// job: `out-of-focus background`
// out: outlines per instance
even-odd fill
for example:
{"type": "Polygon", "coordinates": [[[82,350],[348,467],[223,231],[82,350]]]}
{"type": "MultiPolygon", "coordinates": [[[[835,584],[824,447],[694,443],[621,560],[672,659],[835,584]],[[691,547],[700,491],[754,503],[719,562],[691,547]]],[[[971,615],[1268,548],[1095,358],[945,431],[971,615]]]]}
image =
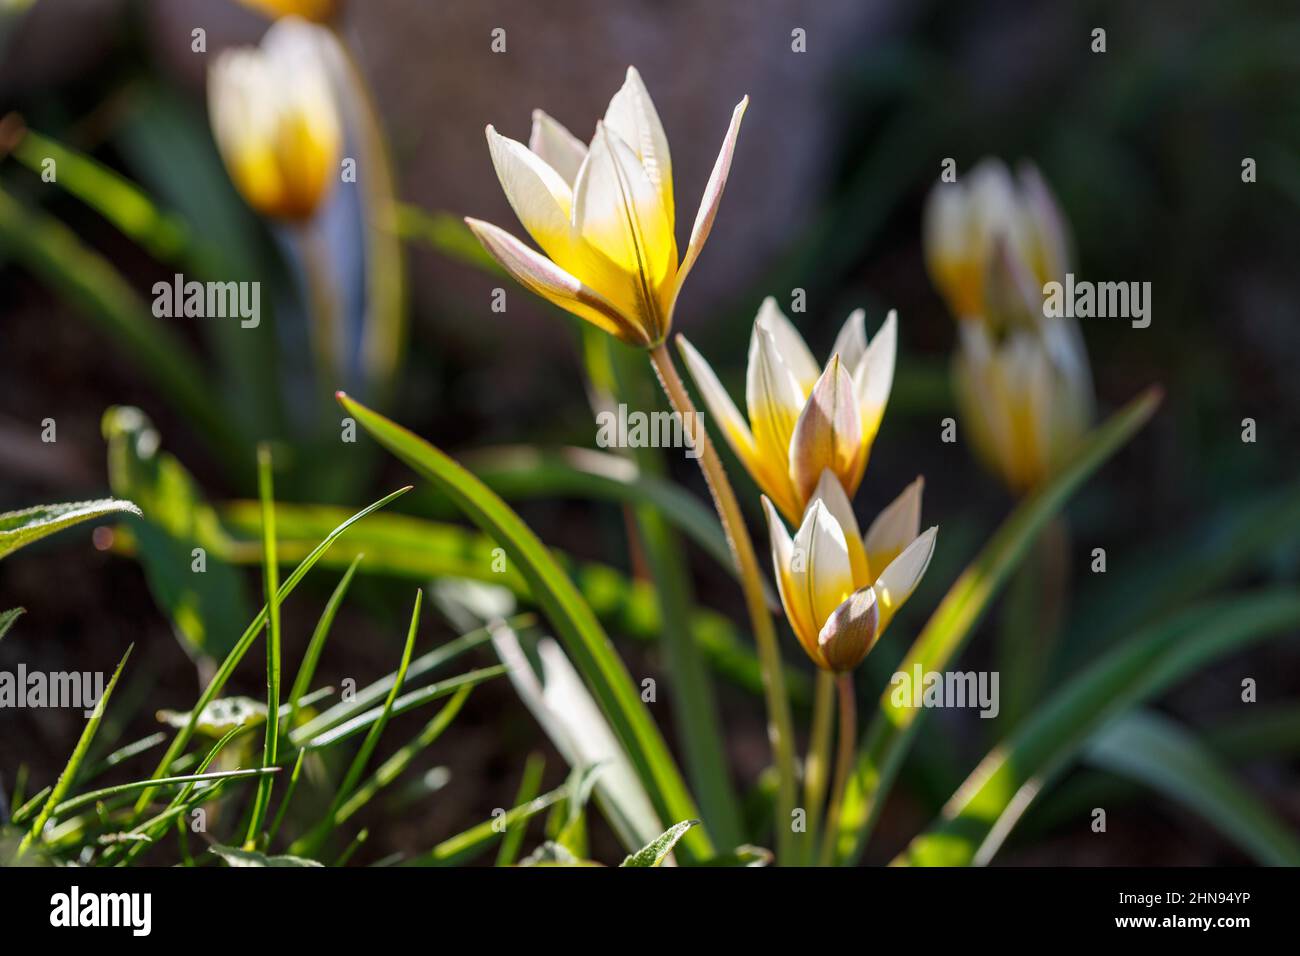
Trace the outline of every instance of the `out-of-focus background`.
{"type": "MultiPolygon", "coordinates": [[[[389,140],[398,197],[425,210],[516,225],[489,163],[483,126],[525,140],[533,107],[543,107],[584,139],[633,63],[653,95],[672,147],[680,233],[689,223],[736,101],[751,96],[720,215],[675,320],[739,397],[751,321],[761,298],[806,293],[806,311],[791,316],[821,358],[850,310],[864,305],[870,332],[896,307],[901,340],[895,389],[857,506],[870,516],[920,472],[926,475],[925,519],[943,528],[927,582],[876,653],[895,661],[933,603],[1013,503],[960,444],[940,442],[941,420],[956,413],[947,378],[956,328],[925,272],[920,239],[923,202],[947,156],[964,172],[985,155],[1035,161],[1057,194],[1074,231],[1078,276],[1097,281],[1150,281],[1153,322],[1139,331],[1120,319],[1082,319],[1102,415],[1154,382],[1167,390],[1158,418],[1084,489],[1072,506],[1072,598],[1057,667],[1068,674],[1134,623],[1153,589],[1171,606],[1220,581],[1217,557],[1251,539],[1296,526],[1300,425],[1300,287],[1300,15],[1286,3],[1119,3],[608,0],[431,3],[359,0],[346,7],[342,27],[370,84],[389,140]],[[1202,582],[1161,578],[1168,558],[1200,553],[1202,582]],[[1091,548],[1107,549],[1106,576],[1089,572],[1091,548]],[[1243,159],[1256,160],[1257,182],[1242,182],[1243,159]],[[506,30],[506,52],[492,52],[493,29],[506,30]],[[1257,441],[1242,442],[1244,418],[1256,420],[1257,441]],[[806,31],[806,52],[792,52],[792,30],[806,31]],[[1091,51],[1096,27],[1106,30],[1106,53],[1091,51]]],[[[122,172],[216,243],[255,236],[259,277],[277,291],[276,328],[261,347],[290,350],[296,309],[282,246],[244,208],[223,174],[207,124],[203,78],[212,56],[229,45],[256,43],[268,25],[259,14],[219,0],[41,0],[0,3],[0,116],[8,114],[122,172]],[[206,29],[207,53],[191,51],[193,28],[206,29]]],[[[0,511],[40,501],[100,497],[108,491],[100,417],[110,405],[138,405],[214,502],[255,494],[251,443],[243,461],[216,453],[101,326],[27,267],[11,231],[0,245],[0,511]],[[45,418],[57,421],[57,443],[39,440],[45,418]]],[[[500,279],[419,242],[407,243],[410,341],[386,411],[454,455],[501,444],[593,446],[595,429],[574,328],[512,284],[505,315],[488,308],[500,279]]],[[[73,531],[0,566],[0,607],[23,605],[29,613],[0,646],[0,668],[38,660],[45,669],[110,669],[129,640],[138,646],[122,710],[144,734],[158,707],[186,708],[197,690],[194,666],[173,637],[136,563],[91,548],[89,531],[73,531]]],[[[365,856],[427,845],[510,804],[524,755],[545,741],[506,683],[484,686],[426,764],[451,770],[445,787],[393,814],[365,856]]],[[[1243,862],[1240,852],[1183,810],[1149,793],[1127,794],[1103,841],[1071,819],[1066,799],[1037,808],[999,860],[1011,864],[1194,864],[1243,862]]],[[[1242,677],[1259,679],[1261,706],[1300,699],[1300,647],[1290,639],[1214,665],[1160,704],[1185,723],[1207,730],[1239,708],[1242,677]]],[[[945,760],[913,771],[890,804],[872,857],[886,861],[1001,734],[968,712],[931,714],[926,733],[948,739],[945,760]]],[[[147,300],[152,283],[173,273],[90,210],[11,160],[0,159],[0,187],[32,210],[61,220],[147,300]]],[[[389,669],[399,646],[407,584],[362,580],[322,666],[322,679],[371,678],[389,669]]],[[[573,555],[631,569],[625,515],[613,504],[539,498],[518,507],[545,541],[573,555]]],[[[74,713],[0,713],[0,775],[56,772],[78,732],[74,713]]],[[[718,680],[734,778],[749,786],[768,759],[758,697],[718,680]]],[[[405,479],[405,470],[375,455],[351,487],[336,487],[310,470],[285,480],[284,498],[359,506],[405,479]]],[[[1282,818],[1300,825],[1300,741],[1292,739],[1240,768],[1282,818]]],[[[1232,582],[1295,581],[1300,544],[1293,532],[1231,570],[1232,582]]],[[[299,654],[330,584],[327,575],[287,608],[286,652],[299,654]]],[[[690,553],[701,601],[736,617],[739,593],[707,558],[690,553]]],[[[283,377],[278,398],[291,408],[329,396],[317,382],[283,377]]],[[[661,670],[658,648],[618,641],[634,675],[661,670]]],[[[261,434],[292,450],[311,428],[289,414],[261,434]]],[[[246,392],[213,399],[257,428],[260,401],[246,392]]],[[[963,659],[964,667],[989,665],[997,612],[963,659]]],[[[214,345],[192,321],[172,320],[173,330],[209,359],[214,345]]],[[[693,462],[673,459],[672,475],[703,497],[693,462]]],[[[1085,768],[1069,781],[1081,795],[1102,776],[1085,768]]],[[[238,679],[240,692],[262,692],[255,666],[238,679]]],[[[732,462],[741,497],[756,505],[756,491],[732,462]]],[[[670,734],[671,692],[655,715],[670,734]]],[[[245,571],[250,607],[257,594],[256,571],[245,571]]]]}

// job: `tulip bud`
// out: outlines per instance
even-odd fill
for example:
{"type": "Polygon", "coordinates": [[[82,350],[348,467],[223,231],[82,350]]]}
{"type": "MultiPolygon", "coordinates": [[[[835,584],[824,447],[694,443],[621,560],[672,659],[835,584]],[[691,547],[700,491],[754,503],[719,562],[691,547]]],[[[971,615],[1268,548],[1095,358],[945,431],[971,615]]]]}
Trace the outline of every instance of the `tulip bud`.
{"type": "Polygon", "coordinates": [[[879,608],[874,587],[866,586],[856,591],[835,609],[819,633],[818,644],[828,668],[835,673],[844,673],[856,668],[872,648],[879,633],[879,608]]]}

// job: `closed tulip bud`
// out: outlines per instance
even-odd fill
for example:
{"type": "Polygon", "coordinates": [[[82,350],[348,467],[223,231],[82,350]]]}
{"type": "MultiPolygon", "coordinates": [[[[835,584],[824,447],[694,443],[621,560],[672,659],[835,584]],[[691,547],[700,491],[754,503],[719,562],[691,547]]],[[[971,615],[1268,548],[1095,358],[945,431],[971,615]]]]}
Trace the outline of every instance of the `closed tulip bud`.
{"type": "Polygon", "coordinates": [[[933,553],[937,527],[918,535],[922,481],[918,478],[872,523],[865,536],[859,536],[858,525],[846,495],[834,473],[827,469],[822,474],[793,541],[768,497],[763,498],[771,539],[774,569],[781,601],[791,627],[808,656],[820,668],[839,673],[853,669],[861,662],[921,580],[933,553]]]}
{"type": "Polygon", "coordinates": [[[340,52],[331,32],[292,16],[272,24],[259,47],[223,51],[212,64],[208,78],[209,113],[214,136],[229,175],[246,202],[262,215],[285,220],[304,220],[312,216],[338,177],[342,124],[334,92],[334,78],[340,52]]]}

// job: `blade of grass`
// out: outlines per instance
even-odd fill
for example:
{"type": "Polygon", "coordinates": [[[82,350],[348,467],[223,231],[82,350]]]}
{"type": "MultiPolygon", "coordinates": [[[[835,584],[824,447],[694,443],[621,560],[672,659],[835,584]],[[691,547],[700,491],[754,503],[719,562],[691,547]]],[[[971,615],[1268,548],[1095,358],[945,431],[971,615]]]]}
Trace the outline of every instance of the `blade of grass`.
{"type": "Polygon", "coordinates": [[[1110,722],[1091,738],[1082,757],[1090,764],[1140,782],[1199,814],[1209,824],[1265,866],[1300,866],[1300,841],[1273,813],[1271,809],[1242,786],[1208,749],[1182,726],[1158,714],[1141,710],[1127,713],[1110,722]]]}
{"type": "Polygon", "coordinates": [[[369,779],[359,786],[333,815],[332,826],[340,826],[354,815],[382,789],[390,784],[407,769],[416,757],[436,741],[456,717],[473,688],[470,684],[460,688],[448,703],[431,719],[414,739],[397,751],[382,764],[369,779]]]}
{"type": "Polygon", "coordinates": [[[1300,598],[1293,589],[1281,588],[1196,606],[1148,628],[1119,645],[1053,694],[1049,702],[1027,717],[1016,732],[988,754],[944,808],[939,819],[927,831],[916,837],[895,862],[917,865],[981,865],[988,862],[1035,797],[1108,720],[1152,698],[1211,661],[1300,625],[1300,598]]]}
{"type": "MultiPolygon", "coordinates": [[[[350,701],[343,701],[323,711],[293,731],[291,741],[296,746],[302,746],[303,742],[363,712],[372,704],[384,698],[392,687],[396,676],[394,672],[357,691],[350,701]]],[[[490,631],[485,627],[473,630],[438,647],[413,660],[407,670],[406,683],[433,671],[461,654],[490,640],[490,631]]],[[[511,624],[520,628],[532,627],[536,619],[532,614],[521,614],[510,619],[511,624]]]]}
{"type": "MultiPolygon", "coordinates": [[[[465,686],[476,686],[483,682],[504,675],[505,669],[501,664],[467,672],[452,678],[426,686],[397,698],[391,706],[391,716],[400,715],[430,702],[449,696],[465,686]]],[[[384,706],[373,708],[341,723],[304,742],[302,748],[312,750],[317,750],[336,744],[372,727],[384,713],[384,706]]]]}
{"type": "Polygon", "coordinates": [[[412,866],[448,866],[461,865],[480,855],[500,836],[568,797],[570,787],[566,784],[542,795],[525,804],[514,807],[501,817],[494,817],[441,842],[426,854],[406,862],[412,866]]]}
{"type": "MultiPolygon", "coordinates": [[[[698,818],[698,812],[664,740],[641,701],[634,683],[588,604],[539,539],[504,502],[449,457],[410,432],[340,393],[339,403],[388,450],[454,499],[467,516],[497,541],[528,582],[535,600],[540,604],[592,690],[664,818],[675,820],[698,818]]],[[[701,826],[690,831],[682,845],[685,855],[697,858],[713,855],[713,845],[701,826]]]]}
{"type": "MultiPolygon", "coordinates": [[[[992,601],[1041,530],[1082,483],[1140,429],[1153,414],[1163,395],[1155,386],[1138,396],[1092,433],[1069,464],[1052,481],[1022,501],[951,588],[897,668],[900,673],[943,671],[960,651],[992,601]]],[[[857,859],[871,833],[894,779],[927,712],[923,709],[894,706],[892,686],[885,691],[863,741],[842,806],[835,858],[841,863],[857,859]]]]}
{"type": "MultiPolygon", "coordinates": [[[[265,592],[268,612],[266,668],[267,672],[267,707],[262,767],[276,767],[280,733],[279,710],[281,672],[281,648],[279,591],[272,465],[270,447],[262,443],[257,450],[258,484],[262,508],[262,534],[264,554],[263,568],[265,592]]],[[[262,827],[269,805],[274,777],[268,776],[259,781],[244,848],[252,851],[262,844],[262,827]]]]}
{"type": "Polygon", "coordinates": [[[272,823],[268,830],[267,842],[268,848],[274,840],[287,813],[288,808],[296,791],[300,778],[305,758],[308,752],[306,749],[300,749],[297,754],[288,784],[272,823]]]}
{"type": "Polygon", "coordinates": [[[300,700],[306,693],[314,676],[325,641],[331,630],[336,614],[346,594],[356,570],[364,555],[359,553],[352,561],[332,593],[316,625],[293,682],[289,700],[300,700]]]}
{"type": "Polygon", "coordinates": [[[108,702],[133,648],[133,643],[127,649],[93,711],[73,752],[32,825],[21,841],[17,850],[17,856],[21,857],[33,842],[38,842],[45,826],[71,786],[88,751],[100,724],[108,702]]]}
{"type": "MultiPolygon", "coordinates": [[[[155,771],[153,777],[163,776],[174,760],[181,755],[192,736],[199,716],[204,708],[218,695],[267,621],[268,611],[265,605],[237,642],[210,680],[191,711],[191,715],[185,726],[178,731],[155,771]]],[[[351,516],[336,527],[302,560],[281,586],[276,595],[276,601],[283,602],[317,561],[327,552],[331,545],[355,523],[410,490],[410,486],[406,486],[382,498],[351,516]]],[[[147,805],[150,791],[145,790],[137,802],[134,812],[141,813],[147,805]]]]}
{"type": "Polygon", "coordinates": [[[314,853],[334,827],[336,815],[357,784],[391,716],[409,666],[419,623],[423,594],[423,590],[417,590],[407,636],[399,666],[391,689],[376,719],[372,722],[365,738],[335,792],[325,816],[312,832],[291,845],[290,853],[300,854],[304,852],[314,853]]]}
{"type": "Polygon", "coordinates": [[[2,639],[26,610],[21,607],[17,607],[0,613],[0,639],[2,639]]]}
{"type": "MultiPolygon", "coordinates": [[[[536,798],[540,791],[545,765],[545,756],[538,752],[532,752],[527,758],[520,784],[513,802],[515,806],[526,805],[536,798]]],[[[527,830],[526,821],[517,826],[508,827],[502,839],[495,862],[496,867],[508,867],[514,865],[527,830]]]]}
{"type": "MultiPolygon", "coordinates": [[[[384,514],[369,521],[323,559],[327,567],[342,568],[359,553],[365,553],[367,572],[420,581],[441,577],[461,577],[507,587],[520,598],[532,599],[526,578],[512,565],[500,573],[493,570],[494,539],[461,527],[397,514],[384,514]]],[[[552,552],[561,567],[567,570],[599,620],[612,631],[643,641],[659,641],[664,626],[655,590],[646,582],[629,580],[620,570],[594,562],[579,562],[552,552]]],[[[762,693],[760,668],[750,640],[743,639],[730,619],[707,608],[694,607],[690,617],[691,632],[707,660],[720,675],[756,694],[762,693]]],[[[338,521],[343,512],[335,507],[277,504],[277,524],[281,534],[279,552],[282,561],[291,561],[310,547],[310,542],[338,521]]],[[[235,501],[221,509],[223,525],[241,539],[258,532],[257,502],[235,501]]],[[[811,699],[811,683],[806,673],[787,666],[784,676],[792,701],[804,707],[811,699]]],[[[260,559],[256,545],[242,540],[222,555],[231,561],[250,564],[260,559]]],[[[118,547],[128,552],[130,540],[119,534],[118,547]]]]}

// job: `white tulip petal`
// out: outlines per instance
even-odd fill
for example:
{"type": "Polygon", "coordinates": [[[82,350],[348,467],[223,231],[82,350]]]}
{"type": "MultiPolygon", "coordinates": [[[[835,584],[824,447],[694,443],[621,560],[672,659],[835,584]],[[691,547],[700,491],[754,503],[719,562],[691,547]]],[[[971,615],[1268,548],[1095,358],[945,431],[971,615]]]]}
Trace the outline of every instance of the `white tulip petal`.
{"type": "MultiPolygon", "coordinates": [[[[774,573],[777,581],[779,595],[789,623],[800,643],[816,662],[819,654],[816,650],[816,639],[821,624],[815,620],[807,588],[801,579],[797,585],[793,572],[795,561],[794,545],[781,519],[769,498],[765,495],[761,498],[767,520],[771,544],[774,573]]],[[[806,569],[807,561],[806,554],[800,554],[798,560],[801,568],[806,569]]]]}
{"type": "Polygon", "coordinates": [[[782,356],[771,331],[755,321],[749,347],[746,387],[746,400],[748,415],[758,453],[766,461],[785,465],[788,458],[789,443],[805,401],[805,394],[782,356]]]}
{"type": "Polygon", "coordinates": [[[528,148],[550,167],[572,188],[581,165],[587,154],[587,146],[560,123],[540,109],[534,109],[528,148]]]}
{"type": "Polygon", "coordinates": [[[867,337],[865,331],[865,309],[858,308],[851,313],[842,327],[833,346],[832,354],[838,354],[845,367],[851,371],[856,371],[867,348],[867,337]]]}
{"type": "Polygon", "coordinates": [[[880,629],[882,632],[891,618],[912,594],[925,572],[933,554],[937,527],[931,527],[915,540],[892,562],[882,572],[873,586],[877,594],[881,613],[880,629]]]}
{"type": "Polygon", "coordinates": [[[574,187],[573,223],[583,239],[625,272],[650,285],[643,293],[651,296],[669,274],[675,252],[672,230],[659,195],[638,159],[629,146],[600,123],[574,187]]]}
{"type": "Polygon", "coordinates": [[[711,230],[726,185],[741,121],[748,104],[747,95],[734,109],[728,130],[701,200],[688,244],[677,274],[678,289],[694,265],[711,230]]]}
{"type": "Polygon", "coordinates": [[[859,403],[862,433],[866,440],[871,440],[878,432],[892,388],[897,347],[897,312],[891,309],[881,328],[867,347],[854,373],[854,387],[859,403]]]}
{"type": "Polygon", "coordinates": [[[669,229],[673,228],[675,217],[670,153],[668,142],[659,117],[650,96],[636,68],[629,66],[624,84],[611,100],[604,118],[605,125],[632,149],[661,198],[668,219],[669,229]]]}
{"type": "MultiPolygon", "coordinates": [[[[769,296],[762,301],[755,322],[771,333],[778,353],[786,365],[793,373],[803,396],[808,396],[821,374],[821,370],[802,336],[781,309],[773,297],[769,296]]],[[[846,365],[849,370],[854,366],[846,365]]]]}
{"type": "Polygon", "coordinates": [[[573,313],[630,344],[641,345],[648,344],[640,330],[632,326],[608,300],[553,262],[529,247],[511,234],[492,224],[467,217],[466,223],[487,251],[518,281],[532,292],[573,313]]]}
{"type": "Polygon", "coordinates": [[[889,564],[918,537],[924,479],[918,476],[902,493],[873,520],[863,540],[864,547],[873,570],[879,572],[889,564]]]}
{"type": "Polygon", "coordinates": [[[832,470],[826,469],[822,473],[805,513],[805,519],[815,500],[822,502],[843,531],[849,551],[851,568],[854,582],[859,585],[868,583],[869,569],[867,554],[862,545],[858,523],[850,501],[840,480],[832,470]]]}
{"type": "Polygon", "coordinates": [[[732,400],[708,363],[683,335],[677,335],[677,344],[686,366],[710,413],[717,421],[726,439],[746,467],[750,468],[755,455],[754,441],[749,425],[732,400]]]}
{"type": "Polygon", "coordinates": [[[523,226],[537,243],[553,258],[563,262],[569,256],[573,242],[570,218],[573,196],[571,188],[559,173],[522,143],[499,134],[490,124],[485,131],[493,164],[507,198],[523,226]]]}
{"type": "Polygon", "coordinates": [[[844,533],[826,506],[816,500],[794,539],[792,557],[791,579],[795,587],[802,590],[805,596],[805,605],[811,609],[813,622],[820,628],[840,604],[855,590],[847,542],[844,533]]]}

